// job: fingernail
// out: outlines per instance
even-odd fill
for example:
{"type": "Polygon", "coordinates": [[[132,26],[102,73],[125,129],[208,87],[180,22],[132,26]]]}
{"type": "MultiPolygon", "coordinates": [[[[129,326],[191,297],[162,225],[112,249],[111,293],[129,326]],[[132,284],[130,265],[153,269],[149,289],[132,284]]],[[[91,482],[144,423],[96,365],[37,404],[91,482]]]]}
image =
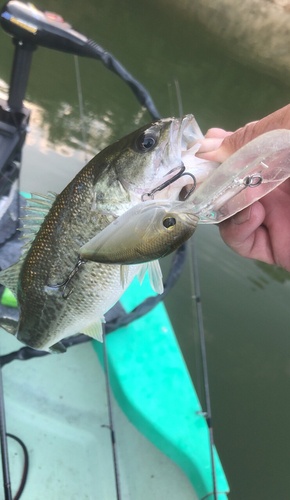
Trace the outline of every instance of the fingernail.
{"type": "Polygon", "coordinates": [[[239,212],[233,216],[233,223],[236,225],[240,225],[246,222],[250,219],[251,211],[251,206],[248,207],[240,212],[239,212]]]}

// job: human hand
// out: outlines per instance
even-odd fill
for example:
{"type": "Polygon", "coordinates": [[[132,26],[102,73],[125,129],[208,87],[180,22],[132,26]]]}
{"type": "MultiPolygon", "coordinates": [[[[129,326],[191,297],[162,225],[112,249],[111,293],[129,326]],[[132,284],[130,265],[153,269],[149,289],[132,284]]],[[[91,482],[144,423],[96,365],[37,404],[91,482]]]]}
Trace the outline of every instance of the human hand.
{"type": "MultiPolygon", "coordinates": [[[[219,224],[221,235],[226,244],[241,256],[262,261],[271,264],[276,264],[290,271],[290,178],[271,192],[234,216],[219,224]]],[[[276,129],[290,129],[290,104],[259,121],[250,123],[233,133],[218,129],[210,129],[206,135],[197,154],[198,157],[214,161],[222,162],[243,146],[258,136],[268,131],[276,129]]]]}

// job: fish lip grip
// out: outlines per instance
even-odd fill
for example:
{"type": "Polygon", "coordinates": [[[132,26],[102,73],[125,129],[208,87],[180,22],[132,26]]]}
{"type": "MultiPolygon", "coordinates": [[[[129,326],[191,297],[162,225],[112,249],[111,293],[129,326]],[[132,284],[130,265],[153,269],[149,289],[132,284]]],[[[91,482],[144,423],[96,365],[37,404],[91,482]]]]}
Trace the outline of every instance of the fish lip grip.
{"type": "Polygon", "coordinates": [[[185,203],[190,203],[194,214],[198,216],[201,224],[212,224],[221,222],[255,202],[277,187],[290,176],[290,130],[279,129],[262,134],[241,148],[213,171],[209,177],[194,191],[185,203]]]}

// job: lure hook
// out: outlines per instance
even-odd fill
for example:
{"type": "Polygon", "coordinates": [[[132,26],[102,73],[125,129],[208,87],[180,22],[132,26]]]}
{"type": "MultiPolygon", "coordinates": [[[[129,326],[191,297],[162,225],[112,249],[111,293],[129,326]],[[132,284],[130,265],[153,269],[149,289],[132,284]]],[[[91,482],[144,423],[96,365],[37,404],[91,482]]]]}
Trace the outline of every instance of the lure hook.
{"type": "MultiPolygon", "coordinates": [[[[151,192],[147,193],[143,193],[141,197],[141,201],[143,202],[145,196],[152,197],[152,199],[154,199],[154,195],[155,193],[164,189],[177,180],[181,177],[186,175],[190,176],[193,180],[194,181],[193,186],[189,192],[186,195],[184,199],[187,199],[194,190],[195,190],[196,186],[196,179],[194,175],[188,172],[185,172],[185,167],[186,166],[182,165],[179,167],[179,172],[169,179],[152,190],[151,192]]],[[[167,173],[169,174],[173,172],[177,168],[173,168],[170,172],[167,173]]]]}
{"type": "Polygon", "coordinates": [[[66,295],[65,293],[66,289],[72,279],[79,270],[80,266],[86,263],[86,260],[82,259],[78,254],[78,259],[76,264],[74,268],[70,273],[64,282],[60,283],[61,284],[47,285],[51,288],[56,288],[58,289],[63,288],[62,295],[63,299],[68,299],[70,295],[71,295],[73,291],[73,286],[72,288],[66,295]]]}

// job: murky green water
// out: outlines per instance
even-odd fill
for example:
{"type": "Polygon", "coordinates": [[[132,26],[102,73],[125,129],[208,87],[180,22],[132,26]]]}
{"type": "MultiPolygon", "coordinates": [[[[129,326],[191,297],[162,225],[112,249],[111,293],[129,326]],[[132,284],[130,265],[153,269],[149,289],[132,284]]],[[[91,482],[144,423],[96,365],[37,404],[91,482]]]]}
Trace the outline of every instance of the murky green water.
{"type": "MultiPolygon", "coordinates": [[[[278,269],[238,257],[225,246],[215,227],[200,227],[196,234],[203,309],[206,334],[213,417],[216,444],[231,487],[231,498],[238,500],[274,499],[283,500],[290,497],[289,477],[290,449],[289,417],[290,409],[290,342],[289,321],[290,287],[289,275],[278,269]]],[[[290,99],[290,82],[280,83],[273,77],[261,73],[236,61],[224,47],[201,27],[188,20],[176,10],[170,10],[152,1],[121,0],[48,1],[40,0],[37,7],[60,13],[78,29],[108,49],[150,90],[160,112],[165,116],[178,113],[172,82],[177,78],[181,90],[184,113],[194,113],[202,129],[214,126],[234,129],[249,121],[256,119],[288,103],[290,99]]],[[[27,97],[34,109],[30,135],[25,149],[22,174],[22,190],[44,192],[49,189],[59,192],[85,162],[82,144],[81,124],[79,116],[74,61],[72,56],[39,49],[34,56],[27,97]]],[[[89,157],[109,143],[149,120],[124,84],[95,61],[81,60],[80,64],[87,132],[89,157]]],[[[196,319],[191,298],[192,294],[188,263],[180,281],[167,300],[168,309],[190,371],[198,385],[194,336],[196,319]]],[[[0,32],[0,74],[2,90],[6,89],[9,78],[13,49],[8,37],[0,32]]]]}

